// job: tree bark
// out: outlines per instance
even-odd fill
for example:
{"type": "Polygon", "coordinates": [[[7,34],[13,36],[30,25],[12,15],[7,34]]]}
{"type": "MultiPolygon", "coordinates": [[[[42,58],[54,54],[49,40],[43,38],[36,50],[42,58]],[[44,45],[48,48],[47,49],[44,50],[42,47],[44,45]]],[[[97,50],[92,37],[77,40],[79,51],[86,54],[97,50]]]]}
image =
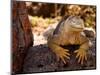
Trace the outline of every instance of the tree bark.
{"type": "Polygon", "coordinates": [[[25,2],[16,1],[12,1],[12,23],[11,27],[12,39],[12,72],[17,73],[21,72],[21,71],[23,67],[23,62],[27,52],[28,48],[32,46],[33,44],[33,37],[31,29],[31,26],[29,22],[27,11],[26,7],[25,2]]]}

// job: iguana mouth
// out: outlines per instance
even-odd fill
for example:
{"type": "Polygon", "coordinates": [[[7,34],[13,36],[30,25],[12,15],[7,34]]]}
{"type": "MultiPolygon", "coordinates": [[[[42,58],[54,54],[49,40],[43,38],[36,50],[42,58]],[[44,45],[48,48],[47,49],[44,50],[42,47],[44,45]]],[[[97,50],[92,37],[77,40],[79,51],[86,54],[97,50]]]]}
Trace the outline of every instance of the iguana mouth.
{"type": "Polygon", "coordinates": [[[70,27],[77,29],[81,29],[82,30],[84,28],[80,28],[72,26],[70,27]]]}

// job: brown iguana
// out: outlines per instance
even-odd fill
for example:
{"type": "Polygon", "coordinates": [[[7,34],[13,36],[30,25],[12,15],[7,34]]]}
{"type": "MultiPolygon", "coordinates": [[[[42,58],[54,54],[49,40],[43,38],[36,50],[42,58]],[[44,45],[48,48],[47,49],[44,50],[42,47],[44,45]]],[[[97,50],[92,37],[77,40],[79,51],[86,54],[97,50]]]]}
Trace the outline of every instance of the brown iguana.
{"type": "Polygon", "coordinates": [[[48,40],[48,44],[49,48],[53,49],[52,50],[56,55],[58,60],[60,59],[66,64],[65,58],[70,59],[70,54],[68,49],[63,49],[65,48],[61,47],[62,44],[62,46],[66,45],[66,46],[70,44],[73,45],[78,45],[76,44],[80,45],[79,49],[74,51],[75,55],[76,53],[76,58],[78,59],[78,63],[79,63],[83,64],[86,59],[87,61],[87,52],[90,46],[89,42],[90,44],[90,42],[86,36],[85,36],[83,32],[84,26],[84,21],[78,16],[70,16],[67,18],[63,18],[54,31],[52,36],[50,36],[48,40]]]}

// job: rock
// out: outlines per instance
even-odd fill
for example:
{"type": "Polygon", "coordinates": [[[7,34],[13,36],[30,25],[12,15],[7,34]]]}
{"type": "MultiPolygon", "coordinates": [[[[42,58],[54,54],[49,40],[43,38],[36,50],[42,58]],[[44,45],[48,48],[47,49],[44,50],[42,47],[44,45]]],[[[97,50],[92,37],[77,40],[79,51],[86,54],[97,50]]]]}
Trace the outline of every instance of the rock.
{"type": "Polygon", "coordinates": [[[51,36],[53,35],[53,33],[56,28],[58,24],[58,23],[58,22],[51,25],[48,26],[43,33],[43,37],[44,36],[46,40],[51,36]]]}
{"type": "Polygon", "coordinates": [[[22,71],[23,63],[25,56],[27,52],[27,49],[33,45],[33,35],[31,30],[31,26],[28,19],[27,12],[25,4],[25,2],[21,2],[21,3],[17,1],[13,1],[12,10],[12,32],[11,30],[12,34],[12,72],[14,73],[18,73],[22,71]]]}
{"type": "Polygon", "coordinates": [[[95,38],[96,37],[96,33],[94,29],[93,28],[89,28],[85,27],[83,31],[85,33],[86,37],[91,38],[95,38]]]}
{"type": "Polygon", "coordinates": [[[81,66],[78,62],[77,64],[77,59],[75,59],[75,54],[73,54],[73,50],[78,48],[78,46],[67,46],[62,48],[66,48],[70,49],[71,57],[70,55],[70,60],[66,60],[67,62],[67,64],[65,64],[61,61],[57,61],[56,58],[55,54],[53,53],[51,49],[50,50],[46,44],[45,44],[34,46],[29,49],[26,57],[24,62],[23,73],[33,73],[46,72],[50,72],[65,71],[69,71],[78,70],[82,70],[95,69],[96,67],[96,61],[95,48],[96,50],[95,45],[95,39],[93,38],[91,38],[91,42],[92,41],[94,45],[89,49],[88,55],[89,57],[88,56],[88,61],[84,61],[86,62],[82,65],[81,66]]]}
{"type": "Polygon", "coordinates": [[[54,52],[53,54],[51,50],[50,52],[50,49],[44,45],[39,45],[37,46],[31,47],[29,50],[24,62],[23,73],[26,73],[39,72],[54,71],[55,71],[55,70],[57,67],[56,61],[57,63],[55,56],[54,52]]]}

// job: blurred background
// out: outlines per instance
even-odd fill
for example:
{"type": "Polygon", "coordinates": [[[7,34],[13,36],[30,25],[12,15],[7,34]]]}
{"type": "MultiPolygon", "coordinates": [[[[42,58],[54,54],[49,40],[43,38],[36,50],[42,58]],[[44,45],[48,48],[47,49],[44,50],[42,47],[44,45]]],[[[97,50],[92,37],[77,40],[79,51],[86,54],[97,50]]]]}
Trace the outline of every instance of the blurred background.
{"type": "MultiPolygon", "coordinates": [[[[96,6],[86,5],[78,5],[68,4],[64,4],[48,3],[44,3],[26,2],[26,4],[28,11],[28,15],[30,23],[31,23],[32,31],[34,34],[34,38],[35,40],[39,40],[43,39],[42,36],[39,36],[45,34],[45,32],[49,31],[50,34],[55,28],[59,22],[64,16],[75,15],[81,16],[81,17],[84,21],[84,23],[85,27],[92,28],[95,30],[96,30],[96,6]]],[[[49,33],[46,33],[46,36],[48,36],[47,34],[49,33]]],[[[37,41],[36,42],[37,44],[37,41]]],[[[39,42],[40,44],[40,41],[39,42]]]]}

